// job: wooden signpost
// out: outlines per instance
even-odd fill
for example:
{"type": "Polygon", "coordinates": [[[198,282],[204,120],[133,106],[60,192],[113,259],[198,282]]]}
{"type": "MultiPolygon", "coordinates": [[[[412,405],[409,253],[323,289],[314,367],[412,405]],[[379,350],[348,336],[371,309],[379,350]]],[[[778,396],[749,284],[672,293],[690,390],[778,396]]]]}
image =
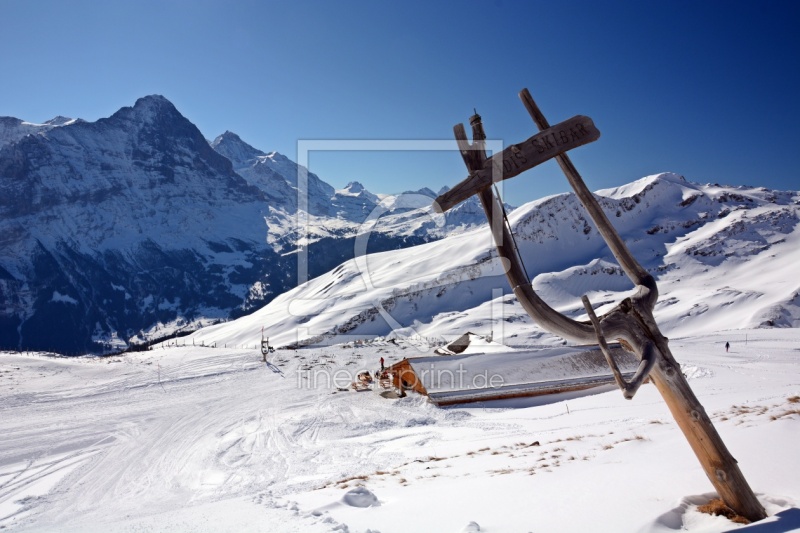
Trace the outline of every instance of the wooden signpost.
{"type": "Polygon", "coordinates": [[[712,484],[726,505],[748,520],[757,521],[767,517],[765,512],[683,375],[653,317],[653,309],[659,296],[655,279],[636,261],[567,156],[566,151],[598,139],[600,134],[588,117],[578,116],[551,127],[526,88],[522,90],[520,98],[539,129],[540,133],[488,159],[485,152],[485,135],[480,116],[476,114],[470,118],[474,143],[469,143],[463,124],[454,126],[455,137],[469,173],[468,177],[436,200],[433,207],[440,213],[473,195],[478,195],[489,221],[498,254],[507,266],[506,274],[514,294],[531,318],[550,332],[575,342],[600,345],[625,398],[631,399],[648,376],[661,394],[712,484]],[[517,175],[551,158],[555,158],[576,194],[621,267],[635,285],[635,292],[602,317],[597,317],[587,297],[582,299],[591,322],[579,322],[555,311],[536,294],[526,273],[505,216],[503,204],[493,189],[494,183],[517,175]],[[640,365],[629,383],[623,379],[607,349],[606,338],[615,339],[639,357],[640,365]]]}
{"type": "Polygon", "coordinates": [[[550,127],[521,143],[513,145],[485,160],[482,168],[470,173],[469,177],[439,197],[434,205],[438,212],[444,212],[473,195],[478,191],[496,182],[516,176],[566,151],[589,143],[599,139],[600,133],[589,117],[576,116],[555,126],[550,127]]]}

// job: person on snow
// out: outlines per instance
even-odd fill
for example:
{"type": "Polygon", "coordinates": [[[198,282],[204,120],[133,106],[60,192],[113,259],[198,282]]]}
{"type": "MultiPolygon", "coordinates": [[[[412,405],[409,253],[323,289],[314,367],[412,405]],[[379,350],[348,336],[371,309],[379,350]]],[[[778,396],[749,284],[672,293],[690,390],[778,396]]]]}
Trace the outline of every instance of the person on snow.
{"type": "Polygon", "coordinates": [[[727,353],[729,350],[730,345],[729,342],[726,342],[725,346],[726,350],[727,353]]]}
{"type": "Polygon", "coordinates": [[[381,371],[381,373],[383,373],[385,369],[384,364],[384,359],[382,356],[380,359],[381,371]]]}

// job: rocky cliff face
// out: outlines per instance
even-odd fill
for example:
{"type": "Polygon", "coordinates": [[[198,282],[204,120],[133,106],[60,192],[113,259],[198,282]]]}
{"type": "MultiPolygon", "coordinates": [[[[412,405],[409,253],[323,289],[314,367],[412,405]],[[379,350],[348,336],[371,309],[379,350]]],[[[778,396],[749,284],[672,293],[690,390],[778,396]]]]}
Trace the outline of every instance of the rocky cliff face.
{"type": "Polygon", "coordinates": [[[394,249],[441,237],[442,224],[431,224],[428,206],[418,205],[411,217],[404,208],[402,221],[389,218],[380,228],[362,228],[362,223],[377,206],[378,197],[354,185],[340,192],[283,155],[257,150],[229,131],[211,142],[162,95],[145,97],[107,118],[92,122],[59,117],[40,125],[8,117],[0,117],[0,349],[39,349],[76,353],[114,348],[247,313],[296,285],[298,258],[309,260],[303,267],[311,278],[354,256],[356,239],[367,230],[375,233],[369,240],[369,251],[394,249]],[[307,198],[308,224],[298,225],[299,198],[307,198]]]}
{"type": "MultiPolygon", "coordinates": [[[[0,343],[3,347],[52,349],[67,352],[87,351],[123,341],[159,323],[190,322],[196,318],[222,318],[246,304],[255,281],[266,287],[277,285],[268,277],[271,250],[265,245],[263,215],[266,211],[266,197],[234,171],[231,162],[210,147],[200,132],[163,97],[149,96],[105,119],[39,129],[0,148],[0,246],[0,343]]],[[[278,283],[275,292],[288,288],[278,283]]]]}
{"type": "Polygon", "coordinates": [[[330,200],[334,193],[334,188],[320,179],[316,174],[309,172],[278,152],[266,153],[247,144],[236,134],[228,131],[216,138],[211,144],[214,149],[232,162],[237,173],[263,193],[277,210],[293,215],[297,212],[299,195],[305,196],[307,203],[307,210],[311,215],[324,216],[330,215],[330,200]],[[301,172],[306,178],[305,188],[298,187],[298,176],[301,172]]]}

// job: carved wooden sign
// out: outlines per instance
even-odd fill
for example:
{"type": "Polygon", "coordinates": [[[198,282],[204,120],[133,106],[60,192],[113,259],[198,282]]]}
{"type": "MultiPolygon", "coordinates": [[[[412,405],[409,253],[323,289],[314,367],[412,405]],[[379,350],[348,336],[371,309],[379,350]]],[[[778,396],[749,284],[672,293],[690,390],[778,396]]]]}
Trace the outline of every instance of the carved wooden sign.
{"type": "Polygon", "coordinates": [[[483,168],[472,173],[464,180],[436,199],[434,209],[441,214],[493,183],[514,177],[564,152],[597,140],[601,135],[590,117],[578,115],[536,134],[521,143],[512,145],[485,161],[483,168]]]}

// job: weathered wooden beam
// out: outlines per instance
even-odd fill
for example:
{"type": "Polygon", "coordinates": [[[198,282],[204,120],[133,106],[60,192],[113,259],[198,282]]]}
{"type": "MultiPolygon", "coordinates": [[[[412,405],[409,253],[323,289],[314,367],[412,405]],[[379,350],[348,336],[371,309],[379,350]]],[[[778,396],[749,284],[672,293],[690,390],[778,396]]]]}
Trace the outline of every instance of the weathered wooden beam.
{"type": "Polygon", "coordinates": [[[601,328],[599,321],[587,296],[583,294],[582,301],[596,333],[597,340],[603,354],[611,370],[617,385],[620,390],[625,391],[627,385],[609,349],[601,328]]]}
{"type": "MultiPolygon", "coordinates": [[[[529,315],[547,330],[556,332],[563,337],[577,342],[590,343],[594,338],[594,331],[590,325],[573,320],[557,312],[541,299],[532,288],[514,244],[513,237],[503,218],[503,206],[501,200],[494,193],[491,186],[476,192],[487,216],[496,248],[506,270],[506,275],[512,290],[520,303],[529,315]]],[[[485,135],[478,115],[474,115],[470,121],[473,132],[473,144],[469,144],[463,124],[459,124],[454,127],[454,134],[466,166],[469,171],[482,168],[487,158],[484,148],[485,135]]]]}
{"type": "MultiPolygon", "coordinates": [[[[644,286],[650,290],[650,300],[654,306],[658,295],[654,279],[636,260],[627,248],[621,238],[611,224],[594,196],[585,184],[582,178],[566,153],[555,156],[555,158],[580,201],[589,214],[598,230],[610,248],[612,253],[628,276],[637,285],[644,286]]],[[[519,94],[519,96],[530,115],[540,130],[547,131],[550,127],[547,120],[538,108],[527,89],[523,89],[519,94]]]]}
{"type": "Polygon", "coordinates": [[[582,299],[585,309],[595,330],[597,341],[614,377],[616,383],[626,399],[632,399],[640,387],[645,381],[649,375],[656,360],[656,353],[652,341],[646,341],[640,359],[640,363],[635,373],[630,382],[625,381],[614,359],[608,346],[599,321],[587,296],[583,294],[582,299]]]}
{"type": "MultiPolygon", "coordinates": [[[[635,293],[598,320],[588,302],[588,312],[594,326],[573,320],[553,310],[533,290],[503,214],[503,206],[491,187],[473,183],[464,189],[478,196],[487,215],[497,250],[506,267],[506,274],[512,289],[526,312],[545,329],[570,340],[590,343],[606,337],[617,339],[640,357],[641,363],[637,374],[641,379],[634,379],[630,385],[638,388],[648,371],[708,477],[725,503],[739,514],[754,522],[767,517],[765,512],[683,375],[652,315],[658,294],[654,278],[636,261],[565,153],[559,153],[555,157],[573,188],[614,255],[636,287],[635,293]]],[[[470,120],[473,132],[473,143],[469,144],[463,124],[456,125],[454,132],[464,161],[471,176],[488,166],[498,170],[487,159],[485,152],[485,135],[480,119],[476,113],[470,120]]],[[[549,130],[547,121],[527,91],[523,90],[520,97],[540,129],[549,130]]]]}
{"type": "Polygon", "coordinates": [[[482,190],[497,182],[514,177],[569,150],[597,140],[601,136],[590,117],[578,115],[545,130],[520,143],[512,145],[489,158],[484,158],[481,166],[471,171],[467,178],[437,198],[434,204],[435,211],[443,213],[482,190]]]}
{"type": "MultiPolygon", "coordinates": [[[[728,450],[681,371],[669,348],[667,339],[661,334],[652,313],[658,297],[658,291],[654,278],[636,261],[565,153],[555,157],[576,194],[620,265],[636,286],[636,294],[623,302],[603,318],[597,326],[607,337],[616,338],[632,347],[643,363],[648,362],[652,367],[650,375],[712,484],[725,503],[740,515],[751,521],[757,521],[766,518],[766,513],[739,468],[737,462],[728,450]]],[[[540,129],[545,130],[549,127],[547,120],[536,105],[526,88],[519,95],[531,117],[540,129]]]]}

